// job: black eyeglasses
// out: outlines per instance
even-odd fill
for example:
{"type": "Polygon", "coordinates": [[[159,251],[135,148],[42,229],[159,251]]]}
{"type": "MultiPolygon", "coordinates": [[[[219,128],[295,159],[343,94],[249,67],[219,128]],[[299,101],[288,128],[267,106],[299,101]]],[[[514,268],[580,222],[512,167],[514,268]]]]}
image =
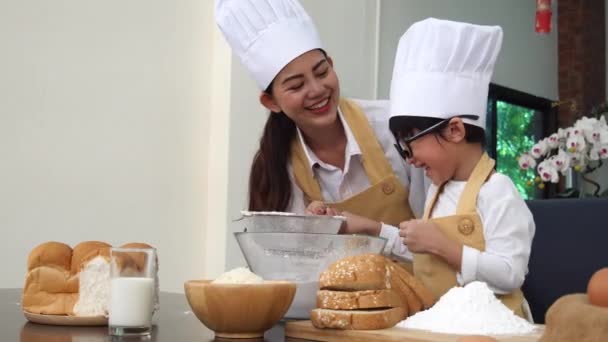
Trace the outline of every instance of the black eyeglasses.
{"type": "Polygon", "coordinates": [[[433,125],[417,133],[410,137],[403,137],[395,136],[397,143],[394,145],[400,154],[404,159],[408,159],[412,157],[412,150],[410,146],[411,142],[423,136],[433,132],[439,129],[446,124],[453,118],[461,118],[475,120],[479,119],[479,115],[457,115],[440,121],[433,125]]]}

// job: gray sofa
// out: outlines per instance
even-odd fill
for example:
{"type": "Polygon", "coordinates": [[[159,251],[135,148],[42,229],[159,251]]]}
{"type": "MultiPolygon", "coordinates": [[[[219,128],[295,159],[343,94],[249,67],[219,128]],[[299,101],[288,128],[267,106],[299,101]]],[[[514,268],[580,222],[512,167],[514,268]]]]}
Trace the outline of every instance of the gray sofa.
{"type": "Polygon", "coordinates": [[[600,199],[557,199],[528,201],[527,203],[534,217],[536,225],[536,233],[532,245],[532,250],[529,265],[529,272],[523,286],[523,291],[530,305],[535,323],[544,323],[545,313],[552,303],[565,294],[586,292],[586,287],[589,279],[594,272],[603,267],[608,267],[608,197],[600,199]]]}

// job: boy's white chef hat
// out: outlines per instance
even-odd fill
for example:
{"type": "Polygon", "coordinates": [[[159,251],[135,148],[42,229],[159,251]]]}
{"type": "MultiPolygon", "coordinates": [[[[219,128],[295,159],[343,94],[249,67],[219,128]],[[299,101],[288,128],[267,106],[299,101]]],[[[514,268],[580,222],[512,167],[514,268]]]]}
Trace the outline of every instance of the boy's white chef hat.
{"type": "Polygon", "coordinates": [[[322,47],[317,30],[312,20],[297,0],[216,0],[215,16],[216,22],[233,50],[252,75],[258,85],[262,90],[266,89],[283,67],[297,57],[308,51],[322,47]]]}
{"type": "Polygon", "coordinates": [[[503,34],[500,26],[485,26],[430,18],[413,24],[400,39],[396,55],[390,93],[390,117],[404,116],[431,117],[445,119],[456,115],[469,114],[479,115],[479,120],[462,119],[464,122],[485,128],[488,89],[495,63],[501,47],[503,34]]]}

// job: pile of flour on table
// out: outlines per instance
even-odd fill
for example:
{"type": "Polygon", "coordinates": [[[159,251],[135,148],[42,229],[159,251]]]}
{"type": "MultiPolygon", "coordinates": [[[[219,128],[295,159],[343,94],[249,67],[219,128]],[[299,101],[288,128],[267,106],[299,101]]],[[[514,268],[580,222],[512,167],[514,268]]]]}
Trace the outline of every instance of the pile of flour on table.
{"type": "Polygon", "coordinates": [[[516,315],[496,298],[494,294],[484,282],[475,281],[463,287],[455,287],[449,290],[432,308],[418,313],[401,322],[396,326],[404,328],[421,329],[437,332],[455,334],[508,335],[516,335],[529,333],[536,329],[534,325],[516,315]]]}

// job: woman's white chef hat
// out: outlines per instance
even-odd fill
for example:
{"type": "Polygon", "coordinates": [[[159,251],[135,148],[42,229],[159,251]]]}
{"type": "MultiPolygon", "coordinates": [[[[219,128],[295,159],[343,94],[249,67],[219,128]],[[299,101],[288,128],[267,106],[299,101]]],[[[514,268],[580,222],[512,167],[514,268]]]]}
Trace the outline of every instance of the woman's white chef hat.
{"type": "Polygon", "coordinates": [[[322,48],[321,41],[313,21],[297,0],[216,0],[215,18],[218,25],[232,49],[252,75],[261,90],[265,90],[280,71],[284,67],[295,58],[309,51],[322,48]]]}

